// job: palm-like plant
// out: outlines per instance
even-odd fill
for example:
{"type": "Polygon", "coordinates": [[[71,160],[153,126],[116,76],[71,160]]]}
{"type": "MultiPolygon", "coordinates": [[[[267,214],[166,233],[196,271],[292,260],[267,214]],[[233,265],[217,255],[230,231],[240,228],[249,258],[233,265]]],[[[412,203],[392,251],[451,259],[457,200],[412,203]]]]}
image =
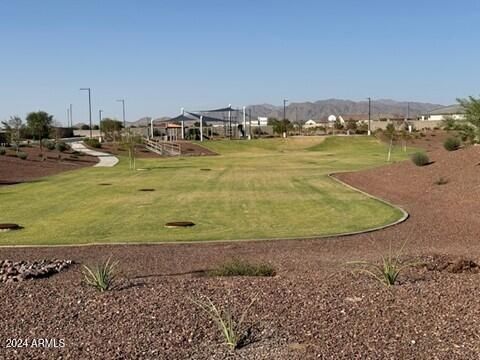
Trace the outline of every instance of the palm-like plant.
{"type": "Polygon", "coordinates": [[[113,262],[110,257],[104,263],[94,266],[90,267],[86,265],[83,266],[84,268],[83,274],[85,283],[90,286],[94,287],[101,292],[111,290],[114,286],[117,274],[117,269],[118,262],[113,262]]]}
{"type": "Polygon", "coordinates": [[[243,322],[248,311],[256,300],[256,298],[253,299],[243,312],[239,320],[235,320],[230,310],[220,310],[213,302],[210,298],[206,297],[204,301],[200,300],[190,299],[195,304],[217,324],[226,344],[230,349],[235,350],[241,345],[245,338],[245,332],[243,328],[243,322]]]}
{"type": "Polygon", "coordinates": [[[391,244],[390,244],[388,254],[382,255],[380,263],[364,261],[359,261],[349,262],[348,264],[359,266],[353,271],[361,273],[364,273],[372,277],[387,286],[394,286],[400,273],[407,268],[415,266],[419,264],[418,262],[402,262],[400,258],[405,244],[405,242],[396,255],[393,254],[391,244]]]}

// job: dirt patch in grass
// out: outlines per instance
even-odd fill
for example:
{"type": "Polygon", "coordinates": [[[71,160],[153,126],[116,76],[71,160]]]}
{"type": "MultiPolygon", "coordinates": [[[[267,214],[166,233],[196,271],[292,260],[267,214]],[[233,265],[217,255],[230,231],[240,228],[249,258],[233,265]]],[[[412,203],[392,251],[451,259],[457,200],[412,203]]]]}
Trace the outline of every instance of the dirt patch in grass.
{"type": "Polygon", "coordinates": [[[195,223],[188,221],[176,221],[172,222],[169,222],[165,224],[165,227],[170,228],[180,228],[191,227],[195,226],[195,223]]]}
{"type": "Polygon", "coordinates": [[[23,227],[17,224],[11,223],[0,223],[0,232],[13,231],[22,229],[23,227]]]}

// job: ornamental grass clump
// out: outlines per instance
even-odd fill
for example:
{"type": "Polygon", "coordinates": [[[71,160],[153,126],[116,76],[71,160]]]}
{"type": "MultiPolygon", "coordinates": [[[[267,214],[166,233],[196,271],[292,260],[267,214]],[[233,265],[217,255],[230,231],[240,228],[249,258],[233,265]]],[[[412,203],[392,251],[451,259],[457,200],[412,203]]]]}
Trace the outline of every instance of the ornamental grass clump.
{"type": "Polygon", "coordinates": [[[213,321],[218,327],[225,343],[231,350],[237,349],[244,345],[248,335],[248,330],[244,325],[245,318],[248,312],[256,300],[255,297],[244,310],[238,320],[234,317],[229,309],[219,309],[210,298],[204,296],[204,299],[197,300],[192,298],[191,301],[201,309],[204,314],[213,321]]]}
{"type": "Polygon", "coordinates": [[[273,266],[267,263],[254,264],[249,262],[245,260],[237,259],[233,259],[222,264],[215,269],[211,270],[209,273],[210,276],[251,276],[270,277],[275,275],[275,270],[273,266]]]}
{"type": "Polygon", "coordinates": [[[388,255],[382,255],[381,262],[379,263],[364,261],[356,261],[348,263],[357,267],[352,271],[366,274],[377,280],[381,283],[388,287],[395,285],[398,277],[403,270],[418,265],[418,262],[405,262],[400,259],[404,245],[396,255],[393,255],[391,246],[391,242],[388,255]]]}
{"type": "Polygon", "coordinates": [[[451,138],[446,139],[443,145],[444,145],[444,148],[448,151],[455,151],[459,149],[461,145],[461,143],[460,139],[453,137],[449,137],[451,138]]]}
{"type": "Polygon", "coordinates": [[[15,155],[22,160],[26,160],[28,158],[28,154],[24,152],[19,152],[15,155]]]}
{"type": "Polygon", "coordinates": [[[101,292],[112,290],[114,287],[117,275],[118,274],[117,269],[118,262],[112,262],[110,257],[105,262],[91,267],[86,265],[83,266],[84,268],[83,274],[85,283],[90,286],[95,288],[101,292]]]}
{"type": "Polygon", "coordinates": [[[428,156],[425,153],[421,152],[416,152],[418,153],[414,153],[411,157],[412,162],[416,165],[419,166],[425,166],[429,164],[430,164],[430,160],[428,156]]]}

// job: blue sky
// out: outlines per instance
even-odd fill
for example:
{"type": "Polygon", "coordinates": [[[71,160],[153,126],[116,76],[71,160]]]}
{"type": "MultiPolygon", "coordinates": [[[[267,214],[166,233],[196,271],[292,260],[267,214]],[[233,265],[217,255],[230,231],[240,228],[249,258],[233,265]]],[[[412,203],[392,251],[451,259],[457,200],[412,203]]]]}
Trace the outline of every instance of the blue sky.
{"type": "Polygon", "coordinates": [[[176,115],[182,106],[191,109],[222,106],[230,103],[236,106],[260,103],[281,104],[283,97],[295,101],[313,101],[326,98],[344,98],[359,100],[368,97],[415,101],[427,101],[444,104],[454,103],[457,96],[480,95],[479,76],[480,2],[476,0],[436,1],[335,0],[323,1],[244,0],[240,1],[108,0],[0,0],[0,121],[16,114],[24,117],[27,112],[41,109],[53,113],[58,121],[65,121],[67,104],[73,103],[75,122],[86,121],[88,105],[86,94],[79,91],[80,87],[92,87],[93,119],[97,120],[99,107],[106,116],[121,118],[121,105],[115,99],[126,98],[127,120],[136,120],[143,116],[176,115]]]}

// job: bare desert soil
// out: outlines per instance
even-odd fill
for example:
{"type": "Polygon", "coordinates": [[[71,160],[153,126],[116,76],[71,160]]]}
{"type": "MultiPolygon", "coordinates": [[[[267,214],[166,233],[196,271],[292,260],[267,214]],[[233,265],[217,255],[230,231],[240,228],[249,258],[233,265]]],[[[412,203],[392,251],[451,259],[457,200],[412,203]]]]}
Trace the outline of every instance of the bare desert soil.
{"type": "MultiPolygon", "coordinates": [[[[480,262],[479,221],[480,181],[480,148],[475,146],[449,153],[438,145],[428,147],[433,164],[418,168],[409,161],[366,171],[337,175],[340,179],[402,207],[410,213],[410,218],[400,225],[376,232],[348,237],[311,240],[129,246],[102,246],[46,248],[0,248],[0,259],[22,260],[53,259],[71,259],[78,264],[49,278],[10,284],[0,284],[0,358],[12,359],[57,358],[88,359],[476,359],[480,357],[479,321],[480,317],[480,277],[476,263],[480,262]],[[221,307],[230,308],[237,317],[253,297],[257,299],[245,318],[249,329],[246,345],[232,352],[223,343],[216,325],[204,317],[191,300],[207,295],[221,307]],[[388,288],[365,274],[353,274],[347,262],[358,260],[379,261],[391,246],[395,251],[404,246],[401,258],[418,263],[400,275],[398,285],[388,288]],[[112,292],[100,293],[82,284],[81,265],[99,262],[111,256],[119,261],[122,272],[118,288],[112,292]],[[246,259],[255,262],[270,262],[278,274],[269,278],[238,277],[226,278],[202,276],[202,272],[232,258],[246,259]],[[65,348],[5,348],[8,338],[32,339],[36,338],[65,339],[65,348]],[[443,185],[434,184],[441,176],[449,181],[443,185]]],[[[430,144],[435,141],[418,140],[417,145],[430,144]]]]}
{"type": "Polygon", "coordinates": [[[15,156],[15,149],[9,148],[6,155],[0,155],[0,186],[29,181],[36,180],[43,177],[57,174],[66,171],[92,166],[98,162],[98,158],[80,154],[76,154],[71,151],[66,151],[62,153],[58,151],[54,150],[43,149],[43,159],[41,156],[40,148],[36,145],[21,147],[20,151],[28,154],[27,159],[23,160],[15,156]]]}

